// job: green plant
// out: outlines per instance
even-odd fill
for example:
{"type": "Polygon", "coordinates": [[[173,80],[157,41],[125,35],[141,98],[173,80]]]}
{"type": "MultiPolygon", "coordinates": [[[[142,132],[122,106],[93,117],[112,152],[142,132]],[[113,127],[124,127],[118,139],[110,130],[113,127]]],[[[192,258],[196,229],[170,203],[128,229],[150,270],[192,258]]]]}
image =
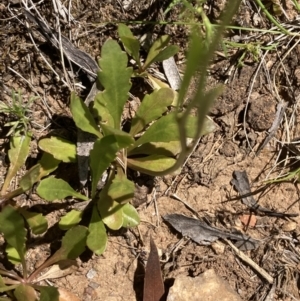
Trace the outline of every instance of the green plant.
{"type": "MultiPolygon", "coordinates": [[[[73,271],[76,266],[76,258],[85,250],[88,228],[81,226],[77,226],[67,231],[62,239],[61,246],[55,253],[33,272],[30,272],[26,263],[26,239],[28,232],[24,222],[22,212],[8,204],[0,213],[0,230],[4,235],[6,243],[6,251],[8,260],[15,266],[19,266],[19,270],[6,269],[2,263],[0,266],[0,292],[6,294],[6,297],[0,297],[0,300],[4,300],[33,301],[38,300],[43,301],[47,300],[56,301],[60,300],[60,292],[57,288],[48,286],[43,286],[36,284],[44,279],[61,277],[73,271]],[[50,266],[54,266],[45,274],[40,277],[40,273],[50,266]]],[[[68,292],[70,300],[78,300],[76,296],[68,292]]]]}
{"type": "MultiPolygon", "coordinates": [[[[67,182],[48,175],[55,170],[61,161],[68,163],[76,161],[76,145],[58,137],[45,138],[39,141],[39,146],[44,152],[42,159],[21,178],[20,187],[7,193],[8,183],[1,193],[2,203],[30,189],[35,183],[39,182],[37,189],[39,196],[48,201],[63,199],[70,196],[83,201],[92,200],[92,207],[86,244],[96,254],[102,254],[106,248],[107,238],[106,227],[114,230],[124,227],[134,227],[140,222],[137,211],[130,203],[134,193],[134,182],[127,176],[128,169],[154,176],[159,176],[177,172],[194,148],[200,136],[214,130],[214,124],[206,115],[213,101],[222,91],[221,86],[210,90],[206,89],[207,70],[214,52],[218,45],[222,32],[239,4],[229,5],[219,27],[211,31],[209,35],[203,36],[198,26],[192,30],[185,71],[181,89],[178,93],[167,87],[158,89],[146,95],[132,120],[130,130],[124,131],[121,125],[122,115],[131,85],[132,76],[149,76],[146,69],[154,62],[166,59],[177,51],[177,47],[167,46],[169,39],[166,35],[156,40],[150,49],[144,64],[140,61],[139,54],[140,45],[126,26],[120,25],[118,30],[125,49],[137,62],[137,70],[128,66],[128,57],[115,40],[109,40],[103,45],[99,62],[101,70],[98,74],[98,78],[105,90],[97,94],[91,107],[87,107],[75,93],[71,93],[71,112],[78,128],[95,136],[96,140],[90,153],[91,191],[89,198],[75,191],[67,182]],[[191,80],[198,77],[198,87],[192,99],[185,103],[186,96],[191,80]],[[97,184],[105,171],[108,171],[108,178],[102,190],[98,191],[97,184]]],[[[29,150],[30,137],[20,135],[16,143],[12,143],[9,157],[14,176],[25,160],[29,150]]],[[[60,220],[59,225],[63,230],[71,229],[81,222],[82,214],[81,210],[71,210],[60,220]]],[[[26,209],[27,214],[20,211],[31,227],[26,209]]]]}
{"type": "Polygon", "coordinates": [[[14,121],[10,121],[3,126],[7,126],[11,127],[11,128],[7,134],[8,137],[16,132],[26,133],[28,130],[28,126],[30,122],[30,117],[29,119],[28,115],[30,112],[29,108],[33,101],[37,99],[33,97],[31,98],[30,98],[26,104],[23,101],[22,95],[20,91],[16,92],[12,91],[12,102],[9,104],[7,104],[2,101],[0,101],[0,113],[2,113],[7,114],[10,118],[14,119],[14,121]]]}

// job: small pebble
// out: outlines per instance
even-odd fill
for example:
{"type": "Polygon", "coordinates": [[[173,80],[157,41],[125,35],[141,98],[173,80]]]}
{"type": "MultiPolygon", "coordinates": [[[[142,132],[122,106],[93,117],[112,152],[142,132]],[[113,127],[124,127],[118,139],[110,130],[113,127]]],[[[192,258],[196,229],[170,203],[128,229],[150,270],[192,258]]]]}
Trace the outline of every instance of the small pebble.
{"type": "Polygon", "coordinates": [[[89,279],[93,279],[97,274],[97,273],[93,268],[91,269],[90,269],[86,275],[87,278],[89,279]]]}

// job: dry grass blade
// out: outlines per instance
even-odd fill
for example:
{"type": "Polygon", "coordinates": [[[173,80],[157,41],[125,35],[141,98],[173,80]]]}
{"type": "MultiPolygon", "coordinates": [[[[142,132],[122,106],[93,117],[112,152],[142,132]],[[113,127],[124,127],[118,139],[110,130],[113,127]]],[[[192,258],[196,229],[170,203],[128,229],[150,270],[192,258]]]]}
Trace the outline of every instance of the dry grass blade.
{"type": "Polygon", "coordinates": [[[150,252],[147,263],[146,268],[144,283],[144,292],[143,301],[160,301],[164,293],[164,285],[161,273],[160,263],[157,248],[151,236],[150,238],[150,252]]]}

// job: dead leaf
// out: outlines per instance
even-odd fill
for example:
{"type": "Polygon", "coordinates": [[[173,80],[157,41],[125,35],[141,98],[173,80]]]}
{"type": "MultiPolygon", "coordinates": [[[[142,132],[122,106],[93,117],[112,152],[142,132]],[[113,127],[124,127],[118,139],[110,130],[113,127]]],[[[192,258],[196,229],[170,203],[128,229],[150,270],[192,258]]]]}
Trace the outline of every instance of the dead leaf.
{"type": "Polygon", "coordinates": [[[143,301],[160,301],[162,297],[164,294],[164,285],[161,273],[161,269],[160,264],[158,252],[155,244],[151,236],[150,238],[150,252],[147,263],[146,268],[144,283],[144,290],[143,301]]]}
{"type": "Polygon", "coordinates": [[[60,278],[70,274],[73,273],[78,270],[78,266],[76,262],[76,260],[72,260],[68,259],[62,261],[57,264],[53,265],[49,270],[42,275],[36,279],[36,283],[37,282],[47,279],[51,279],[60,278]]]}
{"type": "Polygon", "coordinates": [[[186,236],[190,238],[196,242],[202,245],[209,245],[213,242],[220,238],[228,238],[236,241],[236,246],[241,250],[250,250],[254,249],[259,245],[259,241],[245,235],[239,232],[230,232],[207,225],[206,223],[198,219],[190,218],[183,215],[177,214],[170,214],[163,217],[169,224],[184,236],[186,236]]]}
{"type": "Polygon", "coordinates": [[[81,301],[76,295],[62,288],[58,288],[59,296],[59,301],[81,301]]]}

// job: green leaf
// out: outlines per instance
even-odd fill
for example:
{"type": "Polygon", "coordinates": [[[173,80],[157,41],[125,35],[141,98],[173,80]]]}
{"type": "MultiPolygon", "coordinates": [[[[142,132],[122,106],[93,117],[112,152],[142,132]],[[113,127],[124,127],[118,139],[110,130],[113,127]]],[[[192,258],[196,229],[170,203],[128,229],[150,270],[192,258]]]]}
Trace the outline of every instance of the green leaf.
{"type": "Polygon", "coordinates": [[[128,158],[127,161],[127,166],[130,168],[145,174],[156,176],[157,171],[158,172],[162,172],[173,166],[176,162],[176,159],[159,155],[150,155],[150,156],[139,158],[128,158]]]}
{"type": "MultiPolygon", "coordinates": [[[[154,142],[160,142],[179,141],[180,139],[179,127],[178,122],[176,116],[176,111],[162,117],[157,121],[151,125],[143,135],[135,142],[134,146],[138,146],[145,143],[154,142]]],[[[196,132],[198,120],[196,116],[188,116],[186,121],[185,128],[186,134],[188,138],[194,138],[196,132]]],[[[214,130],[215,126],[213,122],[210,119],[206,118],[200,134],[203,135],[214,130]]]]}
{"type": "Polygon", "coordinates": [[[35,286],[35,287],[40,293],[40,300],[38,301],[59,301],[59,296],[58,289],[54,287],[50,286],[35,286]]]}
{"type": "Polygon", "coordinates": [[[119,24],[118,27],[118,33],[121,40],[127,53],[133,57],[133,58],[137,63],[139,67],[141,66],[139,53],[140,49],[140,42],[134,36],[129,28],[124,24],[119,24]]]}
{"type": "Polygon", "coordinates": [[[69,211],[66,215],[62,217],[59,223],[59,228],[63,230],[67,230],[73,227],[79,223],[81,221],[83,212],[82,211],[74,210],[69,211]]]}
{"type": "Polygon", "coordinates": [[[107,244],[107,236],[106,229],[102,220],[99,214],[96,206],[93,207],[92,216],[89,225],[89,233],[87,238],[87,242],[86,242],[89,249],[95,253],[95,254],[100,255],[105,251],[107,244]]]}
{"type": "Polygon", "coordinates": [[[106,199],[102,198],[102,199],[99,203],[98,201],[98,206],[100,213],[102,217],[103,223],[113,230],[117,230],[121,228],[123,224],[123,216],[122,207],[125,205],[114,202],[113,202],[111,206],[106,206],[109,204],[106,199]]]}
{"type": "Polygon", "coordinates": [[[113,135],[118,145],[118,149],[120,150],[120,149],[129,147],[129,146],[134,144],[134,140],[131,135],[119,129],[115,129],[109,126],[102,124],[101,127],[105,136],[113,135]]]}
{"type": "Polygon", "coordinates": [[[131,204],[128,203],[124,205],[122,211],[123,209],[123,224],[122,226],[126,228],[129,228],[137,226],[140,222],[139,214],[138,213],[136,210],[131,204]]]}
{"type": "Polygon", "coordinates": [[[81,255],[85,250],[86,245],[86,241],[88,233],[88,229],[86,227],[78,225],[68,230],[62,240],[62,244],[61,247],[53,256],[55,256],[55,254],[59,254],[60,260],[69,259],[75,259],[81,255]]]}
{"type": "Polygon", "coordinates": [[[10,165],[3,185],[1,191],[2,196],[7,190],[13,177],[14,177],[25,162],[29,152],[29,146],[31,139],[31,135],[29,132],[23,135],[17,132],[10,140],[10,148],[8,151],[8,156],[10,161],[10,165]]]}
{"type": "MultiPolygon", "coordinates": [[[[0,288],[0,293],[2,293],[8,291],[13,290],[19,286],[21,284],[15,284],[17,285],[12,285],[1,287],[0,288]]],[[[11,300],[10,298],[9,300],[11,300]]]]}
{"type": "Polygon", "coordinates": [[[21,207],[17,209],[23,217],[24,217],[33,233],[37,235],[40,234],[44,233],[48,228],[48,224],[47,220],[41,213],[31,212],[30,212],[26,210],[22,207],[21,207]]]}
{"type": "Polygon", "coordinates": [[[113,135],[109,135],[97,140],[94,144],[93,148],[90,153],[90,164],[92,179],[92,198],[94,197],[97,189],[97,184],[105,170],[109,167],[111,163],[115,160],[117,151],[119,150],[117,142],[113,135]]]}
{"type": "Polygon", "coordinates": [[[0,230],[4,235],[4,237],[9,245],[16,249],[21,259],[22,263],[25,262],[25,246],[27,231],[26,231],[23,218],[12,206],[8,205],[9,206],[4,207],[0,215],[0,230]]]}
{"type": "Polygon", "coordinates": [[[162,88],[155,91],[149,95],[147,94],[144,98],[140,106],[137,111],[135,116],[132,121],[132,124],[130,132],[131,135],[134,136],[142,130],[151,122],[162,116],[162,114],[166,112],[168,108],[167,107],[171,105],[175,96],[175,92],[169,88],[162,88]]]}
{"type": "Polygon", "coordinates": [[[61,179],[57,179],[53,177],[48,177],[40,182],[38,188],[37,186],[37,191],[38,195],[48,201],[60,200],[66,198],[64,197],[72,196],[79,199],[86,201],[89,199],[85,196],[81,194],[76,192],[68,183],[61,179]]]}
{"type": "Polygon", "coordinates": [[[152,155],[156,154],[157,155],[163,155],[169,157],[174,157],[181,152],[181,143],[178,141],[172,141],[168,142],[160,142],[146,143],[138,147],[134,148],[128,152],[127,156],[138,155],[136,154],[152,155]]]}
{"type": "Polygon", "coordinates": [[[46,152],[44,153],[43,153],[42,157],[39,162],[39,163],[41,167],[40,174],[40,179],[48,175],[52,172],[57,169],[58,166],[61,161],[54,158],[53,155],[50,154],[46,152]]]}
{"type": "Polygon", "coordinates": [[[179,47],[175,45],[171,45],[169,46],[168,46],[164,49],[155,57],[154,61],[157,62],[161,62],[168,59],[169,58],[173,56],[179,51],[179,47]]]}
{"type": "Polygon", "coordinates": [[[19,183],[21,188],[25,191],[29,190],[39,179],[40,177],[40,168],[41,168],[40,164],[36,164],[36,165],[32,167],[29,171],[27,171],[25,175],[21,178],[19,183]]]}
{"type": "Polygon", "coordinates": [[[134,195],[135,187],[133,182],[127,179],[126,175],[118,173],[117,173],[114,179],[108,189],[108,195],[115,201],[123,204],[128,202],[131,201],[134,195]]]}
{"type": "Polygon", "coordinates": [[[161,55],[160,54],[164,49],[166,47],[170,40],[170,38],[168,35],[164,35],[164,36],[159,37],[153,44],[150,49],[146,60],[142,68],[144,70],[146,70],[153,62],[157,61],[157,58],[164,58],[164,57],[168,58],[176,53],[178,50],[174,53],[172,53],[176,50],[175,47],[177,46],[172,46],[171,48],[161,55]]]}
{"type": "Polygon", "coordinates": [[[93,134],[101,138],[102,136],[94,119],[94,118],[88,108],[85,104],[75,93],[76,92],[72,92],[71,95],[71,100],[70,107],[73,118],[76,125],[79,128],[83,131],[86,132],[93,134]]]}
{"type": "Polygon", "coordinates": [[[23,284],[21,284],[15,289],[14,294],[15,296],[18,301],[36,301],[39,299],[35,290],[32,286],[23,284]]]}
{"type": "Polygon", "coordinates": [[[131,87],[130,79],[132,74],[132,68],[127,68],[128,59],[126,53],[122,51],[117,42],[113,40],[107,40],[102,47],[101,54],[101,58],[99,61],[99,65],[101,69],[98,73],[98,78],[105,90],[97,94],[94,103],[94,108],[102,120],[105,121],[102,115],[103,108],[108,111],[112,118],[112,120],[107,120],[107,125],[117,129],[120,128],[121,117],[123,110],[123,108],[128,98],[127,95],[131,87]]]}
{"type": "Polygon", "coordinates": [[[17,250],[13,247],[8,244],[7,243],[5,250],[5,251],[7,254],[7,258],[11,264],[16,265],[22,263],[22,261],[19,255],[17,250]]]}
{"type": "Polygon", "coordinates": [[[124,205],[118,203],[113,201],[113,200],[108,194],[109,185],[112,184],[110,178],[108,182],[101,191],[99,195],[99,198],[97,202],[97,207],[102,218],[102,220],[109,228],[113,230],[117,230],[121,228],[123,223],[123,217],[122,208],[124,205]]]}
{"type": "Polygon", "coordinates": [[[55,159],[62,161],[66,163],[72,162],[76,162],[76,145],[73,143],[60,137],[55,137],[51,136],[53,137],[41,139],[38,144],[41,149],[46,152],[51,154],[55,159]]]}

